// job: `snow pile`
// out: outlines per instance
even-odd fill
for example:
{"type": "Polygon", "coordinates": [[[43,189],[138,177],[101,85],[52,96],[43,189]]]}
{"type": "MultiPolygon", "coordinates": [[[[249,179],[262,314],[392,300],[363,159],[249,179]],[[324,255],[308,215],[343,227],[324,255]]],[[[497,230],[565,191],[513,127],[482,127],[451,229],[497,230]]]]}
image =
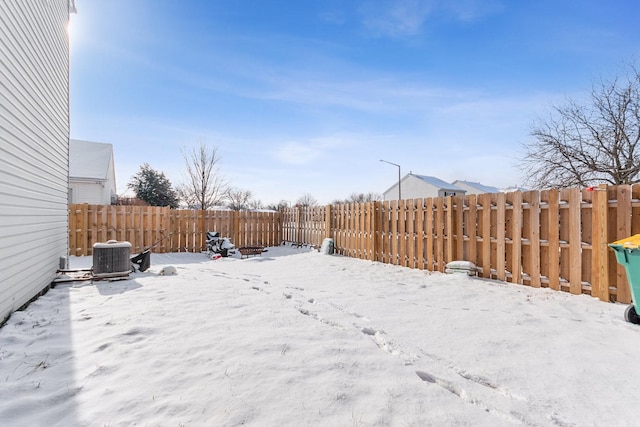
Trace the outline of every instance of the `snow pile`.
{"type": "MultiPolygon", "coordinates": [[[[151,268],[122,281],[58,285],[22,312],[15,313],[0,331],[0,419],[5,426],[186,425],[255,426],[344,425],[454,425],[463,426],[538,425],[546,426],[633,425],[640,414],[635,392],[640,378],[640,327],[623,321],[624,305],[602,303],[592,298],[483,280],[460,274],[445,275],[323,254],[303,248],[274,247],[260,256],[240,260],[239,256],[212,260],[201,254],[153,254],[151,268]],[[175,267],[177,275],[158,275],[168,265],[175,267]]],[[[91,266],[91,258],[70,258],[72,268],[91,266]]]]}

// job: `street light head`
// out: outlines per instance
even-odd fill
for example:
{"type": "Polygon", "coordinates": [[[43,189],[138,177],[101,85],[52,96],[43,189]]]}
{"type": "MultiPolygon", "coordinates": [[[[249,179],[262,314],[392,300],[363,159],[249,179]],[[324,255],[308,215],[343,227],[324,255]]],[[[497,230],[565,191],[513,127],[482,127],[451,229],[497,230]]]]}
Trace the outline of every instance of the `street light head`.
{"type": "Polygon", "coordinates": [[[399,164],[393,163],[382,159],[379,161],[384,162],[390,164],[397,167],[398,169],[398,200],[400,200],[402,199],[401,192],[401,167],[399,164]]]}

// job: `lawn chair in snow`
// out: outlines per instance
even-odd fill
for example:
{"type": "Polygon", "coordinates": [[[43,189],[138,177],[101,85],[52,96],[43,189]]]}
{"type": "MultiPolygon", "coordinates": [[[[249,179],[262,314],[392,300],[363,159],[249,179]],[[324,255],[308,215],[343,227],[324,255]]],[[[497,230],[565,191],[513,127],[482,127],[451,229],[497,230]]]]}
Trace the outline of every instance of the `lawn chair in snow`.
{"type": "Polygon", "coordinates": [[[206,239],[207,251],[209,256],[216,254],[220,254],[222,257],[226,257],[230,254],[234,253],[235,246],[230,242],[229,238],[224,237],[220,237],[220,233],[215,231],[208,231],[206,235],[206,239]]]}

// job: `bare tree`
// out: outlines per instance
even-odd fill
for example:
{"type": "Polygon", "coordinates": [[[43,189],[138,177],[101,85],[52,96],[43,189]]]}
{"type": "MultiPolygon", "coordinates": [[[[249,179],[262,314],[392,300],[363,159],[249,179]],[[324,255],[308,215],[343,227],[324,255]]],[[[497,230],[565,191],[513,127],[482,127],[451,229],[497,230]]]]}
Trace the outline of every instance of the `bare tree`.
{"type": "Polygon", "coordinates": [[[382,195],[375,193],[369,192],[371,193],[352,193],[346,203],[362,203],[367,202],[378,201],[382,200],[382,195]]]}
{"type": "Polygon", "coordinates": [[[267,206],[267,208],[272,210],[279,211],[282,209],[288,208],[289,206],[289,202],[285,200],[281,200],[276,204],[271,204],[267,206]]]}
{"type": "Polygon", "coordinates": [[[305,207],[312,207],[318,205],[317,201],[311,194],[307,193],[302,196],[296,201],[296,206],[305,207]]]}
{"type": "Polygon", "coordinates": [[[635,66],[627,65],[623,76],[607,81],[602,80],[592,88],[589,101],[583,104],[569,98],[566,105],[553,107],[549,117],[534,124],[531,133],[534,140],[524,146],[526,152],[521,162],[528,185],[534,188],[589,186],[604,183],[614,185],[635,183],[640,181],[640,154],[639,150],[640,134],[640,74],[635,66]]]}
{"type": "Polygon", "coordinates": [[[263,209],[264,209],[264,205],[261,200],[255,199],[251,199],[248,203],[249,210],[250,209],[256,210],[263,209]]]}
{"type": "Polygon", "coordinates": [[[234,188],[230,188],[225,192],[225,197],[227,201],[227,207],[232,210],[239,211],[246,210],[250,208],[250,203],[252,196],[251,191],[234,188]]]}
{"type": "Polygon", "coordinates": [[[372,192],[366,193],[358,193],[354,192],[346,199],[337,199],[333,200],[331,204],[334,205],[354,203],[363,203],[375,201],[381,201],[383,198],[381,194],[372,192]]]}
{"type": "Polygon", "coordinates": [[[206,210],[223,203],[228,185],[222,176],[218,167],[216,166],[220,159],[217,151],[217,147],[210,147],[202,142],[199,147],[187,152],[183,149],[182,151],[186,166],[185,182],[178,186],[177,190],[180,198],[191,208],[206,210]]]}

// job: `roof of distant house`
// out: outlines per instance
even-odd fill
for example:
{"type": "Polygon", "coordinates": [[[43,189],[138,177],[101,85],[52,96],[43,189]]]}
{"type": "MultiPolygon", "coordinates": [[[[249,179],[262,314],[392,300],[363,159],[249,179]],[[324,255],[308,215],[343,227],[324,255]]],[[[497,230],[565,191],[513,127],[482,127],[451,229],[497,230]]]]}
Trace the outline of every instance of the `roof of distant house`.
{"type": "Polygon", "coordinates": [[[488,186],[482,184],[478,182],[467,181],[463,180],[457,180],[452,183],[456,186],[456,183],[460,183],[465,185],[476,189],[484,193],[496,193],[500,192],[500,189],[496,187],[488,186]]]}
{"type": "Polygon", "coordinates": [[[69,151],[69,176],[72,178],[82,178],[102,180],[106,180],[113,154],[113,148],[112,144],[106,143],[102,143],[71,139],[69,151]]]}
{"type": "Polygon", "coordinates": [[[438,178],[431,176],[427,176],[410,173],[409,175],[416,177],[440,189],[444,189],[451,190],[460,191],[464,192],[465,190],[453,184],[447,182],[438,178]]]}

